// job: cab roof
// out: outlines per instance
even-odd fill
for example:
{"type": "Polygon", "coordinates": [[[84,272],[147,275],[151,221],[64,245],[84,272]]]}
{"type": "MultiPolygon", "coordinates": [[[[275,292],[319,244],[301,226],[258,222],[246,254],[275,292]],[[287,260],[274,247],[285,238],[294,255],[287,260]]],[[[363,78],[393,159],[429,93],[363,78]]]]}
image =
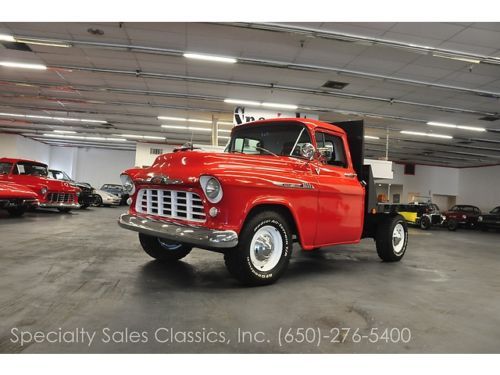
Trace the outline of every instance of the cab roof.
{"type": "Polygon", "coordinates": [[[32,160],[27,159],[15,158],[0,158],[0,162],[14,163],[21,162],[31,163],[45,166],[46,168],[47,166],[47,164],[40,162],[32,160]]]}
{"type": "Polygon", "coordinates": [[[311,130],[318,128],[324,128],[332,130],[339,133],[346,134],[346,132],[341,128],[330,123],[318,120],[306,118],[274,118],[270,119],[260,120],[237,125],[238,126],[255,125],[262,124],[278,122],[293,122],[303,124],[311,130]]]}

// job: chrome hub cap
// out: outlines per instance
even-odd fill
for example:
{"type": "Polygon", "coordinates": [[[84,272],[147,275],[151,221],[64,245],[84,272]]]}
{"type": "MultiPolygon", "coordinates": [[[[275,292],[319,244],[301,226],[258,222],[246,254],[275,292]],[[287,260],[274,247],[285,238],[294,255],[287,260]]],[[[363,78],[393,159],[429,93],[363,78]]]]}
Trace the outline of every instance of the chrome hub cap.
{"type": "Polygon", "coordinates": [[[404,228],[402,224],[397,224],[394,228],[392,236],[392,244],[394,253],[398,255],[403,251],[403,249],[405,241],[405,233],[404,228]]]}
{"type": "Polygon", "coordinates": [[[275,227],[267,225],[269,226],[264,226],[257,230],[253,236],[250,246],[250,258],[252,265],[260,271],[266,272],[273,269],[278,263],[283,252],[283,240],[279,231],[275,227]]]}

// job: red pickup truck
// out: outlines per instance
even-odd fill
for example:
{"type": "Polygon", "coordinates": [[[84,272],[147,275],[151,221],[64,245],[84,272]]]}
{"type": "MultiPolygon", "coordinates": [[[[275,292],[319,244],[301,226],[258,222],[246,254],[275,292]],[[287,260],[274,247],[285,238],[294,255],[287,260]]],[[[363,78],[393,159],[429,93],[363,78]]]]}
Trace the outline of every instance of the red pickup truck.
{"type": "Polygon", "coordinates": [[[298,242],[305,252],[332,245],[357,243],[364,237],[375,238],[377,253],[383,261],[399,261],[405,253],[408,241],[407,225],[403,217],[395,213],[378,213],[374,183],[370,167],[363,165],[363,122],[331,124],[314,120],[290,118],[258,121],[237,126],[232,131],[231,138],[224,153],[201,152],[188,147],[176,152],[158,156],[151,167],[130,169],[121,174],[123,185],[131,197],[130,211],[119,218],[119,225],[127,229],[139,232],[139,239],[144,251],[154,258],[164,261],[173,261],[184,257],[195,247],[222,252],[229,272],[241,282],[248,285],[260,285],[272,283],[282,275],[288,265],[294,241],[298,242]]]}
{"type": "Polygon", "coordinates": [[[74,208],[79,208],[77,193],[81,190],[66,182],[48,178],[48,170],[46,164],[30,160],[11,158],[0,158],[0,181],[10,182],[25,186],[35,192],[41,208],[55,208],[62,212],[68,212],[74,208]]]}
{"type": "Polygon", "coordinates": [[[26,210],[33,207],[37,207],[39,203],[37,198],[37,194],[29,188],[13,183],[0,181],[0,208],[7,210],[11,216],[22,216],[26,210]]]}

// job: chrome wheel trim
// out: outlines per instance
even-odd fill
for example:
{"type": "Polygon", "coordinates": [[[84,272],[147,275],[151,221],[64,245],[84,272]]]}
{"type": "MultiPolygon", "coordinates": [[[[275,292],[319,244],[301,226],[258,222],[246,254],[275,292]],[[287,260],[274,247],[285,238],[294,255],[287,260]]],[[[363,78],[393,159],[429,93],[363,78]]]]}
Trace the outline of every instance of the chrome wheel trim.
{"type": "Polygon", "coordinates": [[[250,260],[253,266],[258,270],[264,272],[272,270],[279,262],[283,253],[283,239],[279,230],[273,226],[267,225],[258,229],[253,235],[250,246],[250,260]]]}
{"type": "Polygon", "coordinates": [[[170,251],[177,250],[183,245],[179,243],[177,243],[167,242],[167,241],[161,238],[158,238],[158,242],[161,246],[163,248],[170,251]]]}
{"type": "Polygon", "coordinates": [[[399,224],[396,224],[393,230],[392,237],[392,244],[393,250],[396,255],[400,255],[402,252],[404,247],[405,241],[405,231],[403,226],[401,223],[397,223],[399,224]]]}

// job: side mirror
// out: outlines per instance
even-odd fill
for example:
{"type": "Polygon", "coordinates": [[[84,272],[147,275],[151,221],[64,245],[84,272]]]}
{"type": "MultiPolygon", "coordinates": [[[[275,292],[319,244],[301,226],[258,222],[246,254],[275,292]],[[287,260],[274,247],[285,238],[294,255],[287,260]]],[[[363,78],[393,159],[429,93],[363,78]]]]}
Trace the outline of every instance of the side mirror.
{"type": "Polygon", "coordinates": [[[314,157],[316,151],[314,147],[311,143],[304,143],[306,144],[302,145],[300,150],[301,156],[309,160],[312,160],[314,157]]]}

